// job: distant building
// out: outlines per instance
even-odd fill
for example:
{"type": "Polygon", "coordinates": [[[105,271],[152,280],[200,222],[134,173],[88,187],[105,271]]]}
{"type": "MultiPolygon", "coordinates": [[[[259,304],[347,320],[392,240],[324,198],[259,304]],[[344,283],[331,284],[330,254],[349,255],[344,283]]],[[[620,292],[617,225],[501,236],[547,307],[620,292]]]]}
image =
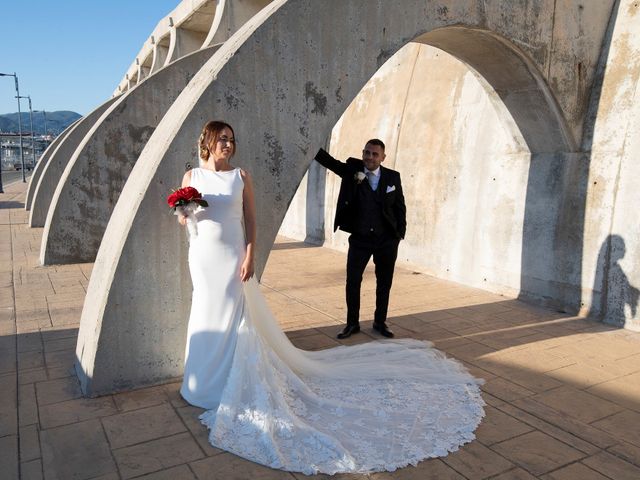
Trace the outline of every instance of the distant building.
{"type": "MultiPolygon", "coordinates": [[[[0,157],[3,170],[17,169],[21,169],[20,142],[20,138],[18,134],[14,133],[0,133],[0,157]]],[[[27,135],[23,134],[23,148],[25,168],[32,169],[34,166],[31,137],[27,135]]],[[[49,135],[45,136],[41,135],[35,137],[35,151],[36,163],[53,138],[49,135]]]]}

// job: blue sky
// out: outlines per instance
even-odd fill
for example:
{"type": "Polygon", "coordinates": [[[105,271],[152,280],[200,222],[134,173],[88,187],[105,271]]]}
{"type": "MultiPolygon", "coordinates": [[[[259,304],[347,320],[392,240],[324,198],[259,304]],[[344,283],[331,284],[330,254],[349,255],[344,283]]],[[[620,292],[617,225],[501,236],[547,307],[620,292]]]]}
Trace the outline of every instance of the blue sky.
{"type": "MultiPolygon", "coordinates": [[[[179,0],[63,0],[0,0],[0,73],[18,73],[21,95],[31,95],[34,110],[71,110],[85,115],[110,97],[144,43],[160,20],[179,4],[179,0]]],[[[0,77],[0,114],[18,111],[13,77],[0,77]]],[[[22,104],[24,110],[29,109],[26,98],[22,104]]]]}

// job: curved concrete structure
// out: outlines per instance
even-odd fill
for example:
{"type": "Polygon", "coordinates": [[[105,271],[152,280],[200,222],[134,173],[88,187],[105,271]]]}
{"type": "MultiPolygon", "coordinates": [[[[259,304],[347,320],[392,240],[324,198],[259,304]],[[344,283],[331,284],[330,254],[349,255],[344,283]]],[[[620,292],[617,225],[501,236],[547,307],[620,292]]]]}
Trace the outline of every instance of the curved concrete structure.
{"type": "Polygon", "coordinates": [[[34,194],[41,176],[49,160],[60,145],[69,133],[73,127],[79,120],[76,120],[57,136],[47,148],[40,158],[34,169],[30,179],[26,195],[25,210],[30,210],[34,194]]]}
{"type": "Polygon", "coordinates": [[[204,41],[210,32],[217,8],[217,0],[182,0],[166,17],[161,20],[144,44],[115,91],[113,95],[120,95],[163,67],[175,60],[206,46],[212,46],[213,44],[204,45],[204,41]]]}
{"type": "Polygon", "coordinates": [[[218,0],[218,3],[210,30],[207,37],[204,41],[203,47],[222,43],[227,40],[235,32],[261,10],[269,4],[273,0],[218,0]]]}
{"type": "Polygon", "coordinates": [[[591,314],[614,326],[640,331],[640,227],[637,213],[640,200],[640,164],[638,160],[640,156],[640,69],[640,3],[630,0],[621,0],[618,5],[618,14],[610,29],[610,40],[599,66],[600,82],[590,104],[589,119],[583,140],[583,150],[591,150],[591,168],[589,172],[587,205],[589,209],[585,224],[585,250],[591,253],[584,258],[585,284],[592,287],[592,296],[585,303],[591,314]]]}
{"type": "Polygon", "coordinates": [[[111,98],[84,117],[78,120],[70,130],[67,136],[62,141],[45,166],[34,193],[29,219],[29,225],[32,227],[43,227],[52,198],[58,183],[66,166],[76,149],[87,133],[104,112],[115,100],[115,98],[111,98]]]}
{"type": "Polygon", "coordinates": [[[153,36],[151,38],[153,42],[154,48],[153,47],[152,63],[151,67],[150,74],[154,73],[164,66],[165,66],[169,48],[170,42],[170,33],[167,32],[167,34],[158,39],[153,36]]]}
{"type": "MultiPolygon", "coordinates": [[[[117,99],[94,125],[77,148],[60,179],[49,208],[42,239],[40,259],[43,264],[77,263],[94,261],[112,211],[128,176],[146,143],[160,120],[194,75],[219,47],[213,46],[186,56],[157,72],[140,84],[117,99]]],[[[184,158],[182,163],[197,162],[196,157],[184,158]]]]}
{"type": "MultiPolygon", "coordinates": [[[[515,43],[488,28],[501,20],[501,11],[485,11],[483,2],[454,2],[445,9],[418,1],[337,1],[327,2],[278,0],[265,8],[221,47],[198,73],[165,115],[136,163],[118,201],[97,256],[83,311],[77,350],[79,374],[84,393],[95,395],[164,381],[181,373],[190,294],[186,264],[187,245],[184,236],[164,207],[166,192],[182,177],[183,163],[175,159],[196,156],[195,141],[205,120],[221,116],[234,125],[240,144],[236,163],[249,169],[255,179],[259,226],[257,271],[261,273],[284,213],[318,146],[323,146],[340,114],[379,67],[407,42],[414,40],[433,44],[466,61],[490,83],[510,111],[528,146],[538,152],[571,152],[577,142],[543,76],[515,43]]],[[[547,17],[536,19],[543,27],[547,17]]]]}
{"type": "Polygon", "coordinates": [[[163,67],[180,58],[197,50],[222,43],[272,0],[183,0],[170,14],[160,21],[138,54],[114,93],[114,95],[120,95],[163,67]]]}
{"type": "MultiPolygon", "coordinates": [[[[148,84],[132,98],[127,99],[128,112],[120,105],[114,105],[88,134],[82,146],[75,153],[72,167],[58,185],[49,209],[41,249],[41,260],[42,264],[93,261],[109,217],[132,163],[125,162],[114,169],[108,166],[114,161],[121,162],[122,158],[135,159],[147,139],[138,137],[139,128],[154,128],[157,123],[185,83],[203,63],[205,57],[189,55],[190,61],[178,64],[179,60],[174,61],[162,70],[162,77],[148,84]],[[109,124],[108,129],[116,129],[103,138],[104,131],[100,125],[103,121],[109,124]],[[168,91],[162,83],[172,82],[168,91]],[[134,99],[152,97],[141,103],[134,99]],[[64,198],[58,202],[58,194],[64,198]],[[99,178],[102,182],[91,181],[99,178]],[[86,171],[89,164],[91,172],[86,171]],[[79,160],[75,166],[77,156],[79,160]]],[[[211,29],[205,43],[209,44],[213,38],[225,40],[271,0],[237,0],[233,1],[221,1],[216,8],[212,26],[212,2],[182,2],[171,14],[181,19],[182,28],[200,32],[209,25],[211,29]]],[[[140,54],[148,57],[156,36],[176,32],[175,28],[163,29],[164,21],[158,25],[140,54]]],[[[140,67],[129,82],[132,87],[146,72],[140,67]]],[[[169,16],[165,20],[173,25],[173,17],[169,16]]],[[[213,51],[207,47],[208,56],[213,51]]]]}

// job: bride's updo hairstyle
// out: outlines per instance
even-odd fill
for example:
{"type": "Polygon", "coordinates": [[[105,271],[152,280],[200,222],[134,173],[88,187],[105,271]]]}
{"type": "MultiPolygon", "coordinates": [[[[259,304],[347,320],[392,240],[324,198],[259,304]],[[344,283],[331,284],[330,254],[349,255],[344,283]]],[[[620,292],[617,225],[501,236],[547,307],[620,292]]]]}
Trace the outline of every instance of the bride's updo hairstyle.
{"type": "MultiPolygon", "coordinates": [[[[228,128],[232,133],[235,139],[235,133],[232,127],[228,123],[221,121],[209,121],[204,126],[198,141],[199,158],[203,161],[207,161],[211,153],[215,147],[215,143],[218,139],[220,133],[224,128],[228,128]]],[[[236,142],[232,143],[233,155],[236,153],[236,142]]]]}

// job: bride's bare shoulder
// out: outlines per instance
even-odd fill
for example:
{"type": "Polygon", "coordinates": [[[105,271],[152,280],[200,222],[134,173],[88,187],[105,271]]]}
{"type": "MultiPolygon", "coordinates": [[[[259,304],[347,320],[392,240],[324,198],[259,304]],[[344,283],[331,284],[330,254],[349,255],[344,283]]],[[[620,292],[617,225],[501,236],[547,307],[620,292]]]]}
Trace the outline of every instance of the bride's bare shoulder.
{"type": "Polygon", "coordinates": [[[192,173],[192,169],[190,169],[185,172],[185,173],[182,180],[182,184],[181,187],[185,187],[190,185],[191,181],[192,173]]]}

